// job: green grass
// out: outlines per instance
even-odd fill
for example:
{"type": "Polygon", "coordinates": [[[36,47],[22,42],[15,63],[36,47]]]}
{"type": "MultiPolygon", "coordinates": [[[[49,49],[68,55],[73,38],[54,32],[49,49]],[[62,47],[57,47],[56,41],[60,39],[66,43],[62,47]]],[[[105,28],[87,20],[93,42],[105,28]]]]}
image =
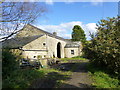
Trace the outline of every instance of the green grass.
{"type": "Polygon", "coordinates": [[[42,68],[41,70],[45,72],[47,76],[48,73],[47,79],[48,78],[55,80],[56,80],[56,84],[55,87],[58,88],[62,86],[60,85],[63,85],[66,81],[66,80],[70,79],[69,78],[72,74],[72,72],[70,71],[60,71],[56,69],[51,68],[47,69],[48,68],[42,68]],[[55,73],[53,75],[49,75],[49,73],[55,73]]]}
{"type": "Polygon", "coordinates": [[[58,86],[62,85],[63,81],[64,83],[66,79],[67,81],[68,76],[69,78],[72,73],[70,71],[68,72],[63,72],[58,70],[52,69],[42,68],[44,69],[35,70],[37,69],[21,69],[14,71],[9,75],[11,76],[8,76],[5,80],[4,78],[2,85],[3,83],[3,88],[28,88],[34,80],[38,79],[39,78],[49,78],[54,80],[55,78],[56,82],[56,87],[60,87],[58,86]],[[54,72],[56,74],[52,75],[48,75],[46,74],[52,73],[54,72]]]}
{"type": "Polygon", "coordinates": [[[2,88],[28,88],[33,82],[35,80],[40,78],[41,79],[48,79],[46,78],[50,79],[48,78],[55,80],[56,80],[56,87],[59,87],[64,81],[65,83],[65,79],[66,81],[69,76],[70,78],[71,73],[70,71],[64,72],[54,69],[50,68],[46,68],[35,70],[37,69],[29,69],[31,68],[21,69],[19,68],[18,61],[16,60],[20,60],[17,58],[19,57],[14,54],[8,49],[7,50],[3,50],[2,57],[2,61],[3,59],[2,63],[3,67],[2,68],[2,88]],[[48,74],[50,73],[53,75],[48,74]]]}
{"type": "Polygon", "coordinates": [[[34,80],[38,78],[43,78],[45,74],[43,71],[36,70],[32,69],[24,69],[26,70],[22,69],[19,69],[14,71],[8,76],[7,77],[7,78],[3,80],[3,84],[2,82],[3,86],[3,88],[25,88],[29,87],[29,86],[32,82],[34,80]]]}
{"type": "Polygon", "coordinates": [[[94,82],[92,85],[98,88],[120,88],[118,77],[114,76],[116,75],[112,75],[108,73],[107,72],[107,71],[101,68],[98,68],[98,67],[91,64],[90,64],[86,67],[88,67],[89,73],[91,75],[94,82]]]}
{"type": "Polygon", "coordinates": [[[67,58],[62,58],[60,59],[64,62],[68,62],[70,60],[86,60],[88,59],[81,57],[83,56],[75,56],[77,57],[67,58]]]}

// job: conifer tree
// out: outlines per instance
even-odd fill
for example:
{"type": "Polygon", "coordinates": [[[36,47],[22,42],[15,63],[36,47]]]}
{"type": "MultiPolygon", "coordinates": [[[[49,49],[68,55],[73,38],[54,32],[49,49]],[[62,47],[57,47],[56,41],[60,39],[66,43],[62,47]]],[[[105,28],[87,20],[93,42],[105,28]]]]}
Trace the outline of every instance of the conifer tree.
{"type": "Polygon", "coordinates": [[[72,35],[72,41],[81,41],[83,44],[86,40],[86,39],[84,31],[79,25],[75,25],[72,30],[73,30],[72,35]]]}

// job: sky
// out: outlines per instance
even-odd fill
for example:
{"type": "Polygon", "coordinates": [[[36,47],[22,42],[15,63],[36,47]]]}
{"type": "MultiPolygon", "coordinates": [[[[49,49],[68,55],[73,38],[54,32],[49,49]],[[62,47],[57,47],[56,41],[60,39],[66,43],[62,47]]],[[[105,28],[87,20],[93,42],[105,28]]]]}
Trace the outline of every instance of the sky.
{"type": "Polygon", "coordinates": [[[39,28],[44,30],[50,32],[50,33],[57,32],[57,35],[62,37],[66,39],[71,39],[72,27],[73,29],[74,25],[80,25],[85,32],[86,36],[88,40],[90,39],[89,32],[94,33],[97,31],[96,28],[96,23],[102,19],[106,19],[106,17],[116,17],[118,14],[118,2],[49,2],[45,3],[48,9],[48,12],[43,16],[39,19],[38,18],[37,23],[32,24],[39,28]]]}

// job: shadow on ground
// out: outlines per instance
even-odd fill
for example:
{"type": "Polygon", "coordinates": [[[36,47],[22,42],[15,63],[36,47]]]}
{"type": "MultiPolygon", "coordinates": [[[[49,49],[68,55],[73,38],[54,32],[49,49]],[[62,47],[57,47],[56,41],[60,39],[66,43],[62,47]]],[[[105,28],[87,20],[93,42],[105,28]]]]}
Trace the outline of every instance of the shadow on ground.
{"type": "Polygon", "coordinates": [[[57,81],[60,80],[66,80],[70,79],[68,75],[61,75],[60,73],[56,72],[50,72],[52,73],[48,73],[44,79],[38,79],[33,82],[30,87],[31,88],[55,88],[56,86],[57,81]]]}
{"type": "Polygon", "coordinates": [[[94,88],[92,86],[87,84],[79,83],[79,87],[75,86],[76,85],[65,84],[61,87],[59,88],[85,88],[83,89],[87,88],[86,89],[94,88]]]}
{"type": "MultiPolygon", "coordinates": [[[[93,87],[91,85],[86,83],[83,81],[83,84],[82,82],[77,84],[78,85],[74,85],[74,82],[77,82],[74,80],[72,81],[71,79],[70,77],[71,76],[65,75],[63,75],[58,72],[50,72],[52,73],[48,73],[44,79],[38,79],[33,82],[30,87],[31,88],[56,88],[56,84],[58,84],[58,80],[65,80],[70,81],[70,80],[73,82],[72,83],[62,83],[62,85],[58,88],[89,88],[93,87]]],[[[89,62],[84,62],[85,61],[81,62],[77,62],[77,63],[75,62],[61,63],[57,65],[52,66],[52,68],[57,69],[61,71],[69,71],[73,72],[75,77],[72,77],[72,79],[77,78],[78,78],[78,76],[80,81],[81,80],[85,77],[81,77],[83,78],[80,77],[82,76],[79,77],[79,75],[81,75],[81,73],[86,73],[88,72],[86,66],[89,62]]]]}
{"type": "Polygon", "coordinates": [[[73,62],[75,63],[71,62],[73,63],[69,62],[71,63],[67,62],[69,63],[62,63],[58,65],[53,66],[52,68],[57,69],[62,71],[66,71],[77,72],[82,72],[80,73],[84,72],[82,73],[88,72],[87,68],[87,64],[90,62],[73,62]]]}

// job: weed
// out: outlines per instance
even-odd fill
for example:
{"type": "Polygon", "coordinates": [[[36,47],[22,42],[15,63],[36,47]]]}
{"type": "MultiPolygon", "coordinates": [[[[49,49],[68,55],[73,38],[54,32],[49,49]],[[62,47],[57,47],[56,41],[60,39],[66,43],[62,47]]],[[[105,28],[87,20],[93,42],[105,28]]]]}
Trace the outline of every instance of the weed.
{"type": "Polygon", "coordinates": [[[120,82],[114,74],[114,76],[109,73],[106,72],[108,71],[102,68],[98,67],[97,67],[94,65],[90,63],[87,67],[89,71],[89,73],[92,77],[94,81],[94,83],[92,85],[98,88],[120,88],[119,82],[120,82]]]}

